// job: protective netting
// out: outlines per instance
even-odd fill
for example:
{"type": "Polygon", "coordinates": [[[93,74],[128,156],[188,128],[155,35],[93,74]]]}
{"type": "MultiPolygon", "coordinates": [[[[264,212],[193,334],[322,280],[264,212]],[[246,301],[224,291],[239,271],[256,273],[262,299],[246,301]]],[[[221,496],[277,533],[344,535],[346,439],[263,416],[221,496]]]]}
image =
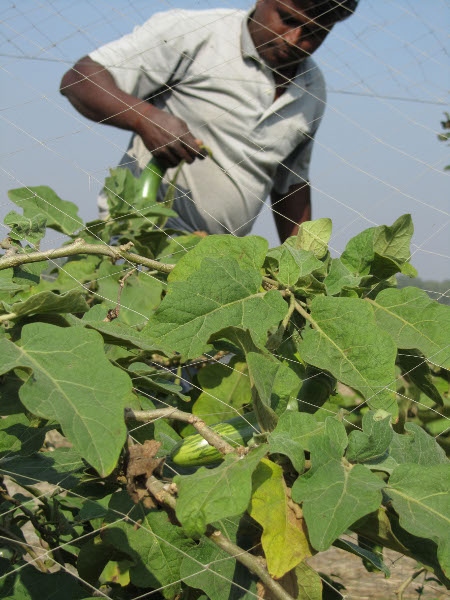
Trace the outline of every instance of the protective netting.
{"type": "MultiPolygon", "coordinates": [[[[314,57],[327,81],[327,103],[325,117],[315,138],[310,174],[313,218],[328,217],[334,224],[329,247],[338,257],[351,237],[370,226],[393,223],[400,215],[411,213],[415,230],[412,246],[412,263],[423,281],[448,280],[449,262],[448,157],[448,144],[438,139],[448,106],[448,45],[449,5],[443,0],[423,4],[415,0],[394,1],[362,0],[354,16],[337,25],[314,57]]],[[[125,34],[158,11],[215,8],[219,5],[203,0],[195,2],[101,1],[28,0],[18,3],[4,1],[0,7],[1,30],[0,59],[2,146],[0,218],[16,207],[6,196],[9,189],[49,184],[60,197],[78,204],[81,218],[86,222],[97,218],[97,197],[111,168],[117,165],[128,145],[129,133],[89,121],[78,114],[57,90],[62,76],[78,59],[102,45],[125,34]]],[[[341,550],[334,549],[310,562],[321,572],[334,575],[331,585],[337,597],[366,598],[394,597],[394,589],[400,589],[398,598],[444,598],[443,588],[412,565],[396,553],[383,557],[393,573],[394,583],[361,570],[357,558],[354,567],[340,567],[329,568],[329,561],[339,560],[341,550]],[[339,591],[336,581],[341,581],[348,589],[339,591]],[[412,591],[414,584],[420,585],[420,592],[412,591]]],[[[268,238],[271,247],[279,244],[272,213],[275,208],[265,196],[256,198],[262,209],[252,225],[252,233],[268,238]]],[[[48,488],[36,489],[35,497],[24,499],[20,488],[8,487],[11,496],[2,498],[14,505],[0,513],[5,524],[17,506],[34,507],[39,495],[48,496],[48,488]]],[[[27,538],[30,560],[44,571],[47,556],[56,554],[33,536],[27,538]]],[[[106,271],[99,279],[98,297],[116,303],[117,281],[107,287],[114,274],[106,271]]],[[[134,591],[133,600],[168,591],[177,579],[144,594],[134,591]]],[[[156,544],[181,553],[180,547],[148,530],[156,544]]],[[[106,598],[111,592],[85,580],[81,583],[95,595],[106,598]]],[[[62,238],[53,232],[42,241],[41,248],[58,247],[62,238]]],[[[138,323],[147,317],[133,302],[121,306],[135,314],[138,323]]],[[[427,290],[436,300],[448,298],[449,290],[441,287],[427,290]]],[[[177,374],[187,389],[197,384],[185,370],[177,374]]],[[[221,3],[221,8],[249,10],[250,3],[221,3]]],[[[435,409],[417,399],[416,411],[431,414],[435,409]]],[[[217,587],[231,579],[216,569],[217,587]]],[[[116,507],[117,523],[132,518],[116,507]]],[[[211,569],[199,557],[197,574],[211,569]]],[[[62,598],[65,592],[48,590],[48,597],[62,598]]],[[[23,598],[35,598],[41,591],[29,589],[23,598]]],[[[87,285],[69,274],[75,288],[87,285]]],[[[69,496],[83,504],[87,499],[70,492],[69,496]]],[[[65,443],[58,438],[48,441],[48,447],[65,443]]],[[[134,431],[137,442],[143,425],[137,425],[134,431]]],[[[441,426],[435,437],[445,436],[447,430],[441,426]]],[[[239,364],[228,367],[241,376],[239,364]]],[[[350,408],[350,414],[359,407],[359,399],[350,408]]],[[[167,254],[173,257],[176,238],[167,254]]],[[[66,564],[64,571],[72,574],[75,570],[66,564]]],[[[3,223],[0,238],[9,231],[3,223]]],[[[217,356],[209,359],[224,367],[217,356]]],[[[20,483],[28,484],[22,473],[20,483]]],[[[218,48],[228,40],[218,40],[218,48]]],[[[161,364],[161,373],[169,371],[161,364]]],[[[57,549],[64,553],[64,543],[57,549]]]]}

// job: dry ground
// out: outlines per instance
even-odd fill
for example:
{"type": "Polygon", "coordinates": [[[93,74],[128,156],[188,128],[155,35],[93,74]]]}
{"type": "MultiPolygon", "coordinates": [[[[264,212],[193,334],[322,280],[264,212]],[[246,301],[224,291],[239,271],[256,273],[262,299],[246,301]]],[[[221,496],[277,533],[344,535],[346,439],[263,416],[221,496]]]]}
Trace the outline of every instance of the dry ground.
{"type": "Polygon", "coordinates": [[[410,583],[400,596],[396,593],[403,584],[418,570],[415,561],[389,550],[385,551],[384,560],[391,572],[391,577],[386,579],[382,573],[371,573],[366,570],[359,558],[337,548],[332,547],[327,551],[317,555],[308,561],[313,568],[330,576],[335,580],[344,585],[346,589],[341,591],[342,596],[347,600],[450,600],[450,592],[434,581],[425,582],[423,573],[410,583]]]}

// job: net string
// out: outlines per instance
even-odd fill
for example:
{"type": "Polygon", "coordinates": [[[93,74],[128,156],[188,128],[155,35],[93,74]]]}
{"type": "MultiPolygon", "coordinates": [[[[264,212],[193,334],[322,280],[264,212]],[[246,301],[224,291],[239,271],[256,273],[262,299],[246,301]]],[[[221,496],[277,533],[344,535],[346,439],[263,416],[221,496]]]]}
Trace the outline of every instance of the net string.
{"type": "Polygon", "coordinates": [[[424,243],[426,243],[425,241],[424,243]]]}

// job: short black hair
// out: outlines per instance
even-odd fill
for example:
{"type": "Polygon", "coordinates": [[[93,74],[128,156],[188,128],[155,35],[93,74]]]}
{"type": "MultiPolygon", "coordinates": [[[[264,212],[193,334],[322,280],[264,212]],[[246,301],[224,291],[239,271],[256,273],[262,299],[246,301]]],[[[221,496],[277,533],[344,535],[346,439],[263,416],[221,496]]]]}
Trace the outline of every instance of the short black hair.
{"type": "Polygon", "coordinates": [[[333,16],[333,20],[341,21],[352,15],[356,10],[359,0],[308,0],[308,9],[314,18],[319,18],[322,16],[333,16]]]}

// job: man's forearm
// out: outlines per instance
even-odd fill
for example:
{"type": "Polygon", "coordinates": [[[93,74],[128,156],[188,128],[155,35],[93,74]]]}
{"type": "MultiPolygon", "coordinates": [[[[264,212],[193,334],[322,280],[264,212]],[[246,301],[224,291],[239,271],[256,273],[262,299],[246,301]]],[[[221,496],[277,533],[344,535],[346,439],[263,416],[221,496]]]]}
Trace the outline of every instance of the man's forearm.
{"type": "Polygon", "coordinates": [[[61,82],[60,91],[82,115],[96,122],[103,122],[129,131],[138,132],[141,125],[141,120],[151,118],[151,111],[153,107],[146,102],[122,91],[117,86],[111,74],[101,65],[88,57],[84,57],[78,61],[74,67],[65,74],[61,82]]]}
{"type": "Polygon", "coordinates": [[[299,225],[304,222],[311,220],[311,196],[309,183],[305,183],[298,186],[291,186],[288,193],[284,196],[272,191],[271,198],[272,206],[275,222],[281,243],[289,237],[297,234],[299,225]]]}

